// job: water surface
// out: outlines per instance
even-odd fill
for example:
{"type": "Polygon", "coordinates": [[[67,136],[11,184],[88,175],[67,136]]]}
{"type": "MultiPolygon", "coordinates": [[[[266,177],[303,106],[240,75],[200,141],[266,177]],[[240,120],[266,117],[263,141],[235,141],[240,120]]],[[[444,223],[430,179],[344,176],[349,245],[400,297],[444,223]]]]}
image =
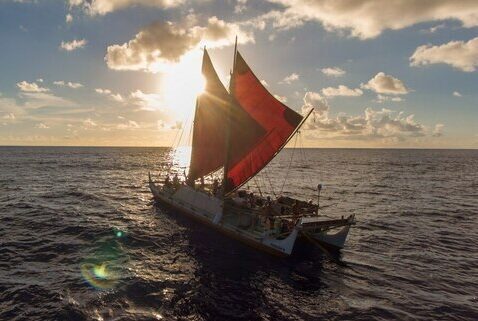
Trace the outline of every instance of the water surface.
{"type": "Polygon", "coordinates": [[[322,216],[338,217],[355,213],[358,221],[342,254],[345,267],[334,264],[316,252],[309,258],[276,259],[250,249],[175,214],[153,206],[147,186],[147,172],[152,169],[156,174],[171,156],[166,148],[78,148],[0,147],[0,320],[323,320],[385,320],[396,319],[419,320],[478,320],[478,252],[475,247],[478,236],[478,150],[369,150],[337,149],[285,150],[251,186],[264,192],[283,193],[304,199],[317,199],[315,187],[319,181],[325,188],[321,194],[322,216]]]}

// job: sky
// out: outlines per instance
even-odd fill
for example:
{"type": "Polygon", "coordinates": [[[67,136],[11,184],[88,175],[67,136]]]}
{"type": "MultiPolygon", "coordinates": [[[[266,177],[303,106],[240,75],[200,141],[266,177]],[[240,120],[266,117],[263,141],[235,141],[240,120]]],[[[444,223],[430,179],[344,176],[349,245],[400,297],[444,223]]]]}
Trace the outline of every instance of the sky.
{"type": "Polygon", "coordinates": [[[271,93],[300,114],[314,108],[314,112],[300,131],[300,147],[397,148],[478,148],[478,0],[396,0],[392,1],[370,0],[54,0],[0,0],[0,145],[121,146],[173,146],[182,137],[180,144],[188,144],[196,96],[204,85],[200,74],[202,49],[205,45],[226,88],[232,63],[234,40],[238,35],[239,50],[257,76],[271,93]]]}

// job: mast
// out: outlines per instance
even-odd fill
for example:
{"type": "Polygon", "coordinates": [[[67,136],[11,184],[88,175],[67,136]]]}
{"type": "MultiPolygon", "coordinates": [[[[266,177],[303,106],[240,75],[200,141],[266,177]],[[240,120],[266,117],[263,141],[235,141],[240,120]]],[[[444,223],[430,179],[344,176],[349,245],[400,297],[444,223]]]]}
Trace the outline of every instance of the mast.
{"type": "MultiPolygon", "coordinates": [[[[223,171],[223,199],[226,195],[227,177],[228,169],[228,164],[230,156],[230,134],[231,116],[231,112],[230,107],[226,114],[226,137],[225,142],[226,146],[225,151],[226,151],[223,171]]],[[[233,102],[233,82],[235,70],[237,50],[237,46],[238,38],[236,34],[235,41],[233,59],[233,66],[232,71],[230,74],[230,80],[229,87],[230,99],[231,101],[230,106],[232,106],[233,102]]],[[[223,209],[224,212],[224,206],[223,209]]]]}

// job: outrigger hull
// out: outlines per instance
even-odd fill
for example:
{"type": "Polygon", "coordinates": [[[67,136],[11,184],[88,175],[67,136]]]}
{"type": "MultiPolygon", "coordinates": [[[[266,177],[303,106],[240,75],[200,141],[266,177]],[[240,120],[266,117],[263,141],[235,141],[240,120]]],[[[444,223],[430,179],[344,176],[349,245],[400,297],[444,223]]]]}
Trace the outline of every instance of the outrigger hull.
{"type": "Polygon", "coordinates": [[[313,230],[310,229],[310,222],[299,220],[287,236],[283,238],[276,238],[266,231],[261,233],[249,231],[227,221],[223,213],[223,201],[220,199],[197,190],[185,185],[181,185],[177,189],[167,188],[163,186],[155,184],[150,177],[149,186],[151,191],[156,202],[162,205],[173,209],[179,213],[205,225],[227,236],[243,243],[258,250],[271,254],[275,256],[284,257],[291,255],[299,237],[309,239],[313,245],[318,242],[317,246],[327,253],[327,249],[323,248],[320,244],[325,245],[328,249],[332,248],[339,249],[343,247],[350,225],[353,224],[353,216],[344,222],[345,224],[338,234],[327,234],[327,230],[323,230],[314,226],[313,230]]]}

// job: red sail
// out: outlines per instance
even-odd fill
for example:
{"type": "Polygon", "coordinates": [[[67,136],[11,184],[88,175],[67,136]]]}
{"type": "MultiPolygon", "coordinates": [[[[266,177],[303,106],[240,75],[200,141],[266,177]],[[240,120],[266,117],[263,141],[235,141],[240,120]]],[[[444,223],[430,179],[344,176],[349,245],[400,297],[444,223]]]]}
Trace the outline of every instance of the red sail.
{"type": "Polygon", "coordinates": [[[202,69],[206,82],[205,91],[202,95],[198,97],[193,128],[193,134],[191,158],[188,180],[193,181],[214,171],[222,167],[225,161],[225,152],[226,144],[225,140],[226,134],[226,113],[229,109],[230,101],[229,93],[225,88],[219,78],[213,66],[210,58],[206,50],[204,50],[202,69]]]}
{"type": "Polygon", "coordinates": [[[231,92],[239,108],[243,110],[255,120],[263,130],[259,136],[257,130],[252,136],[249,132],[247,146],[251,146],[247,153],[242,152],[234,154],[234,139],[240,138],[248,133],[248,128],[239,128],[231,127],[230,137],[232,153],[228,159],[227,169],[226,193],[236,189],[266,166],[283,147],[301,122],[303,117],[279,101],[270,94],[253,73],[240,54],[237,52],[235,67],[235,71],[233,75],[231,92]],[[251,138],[255,142],[251,145],[251,138]]]}

